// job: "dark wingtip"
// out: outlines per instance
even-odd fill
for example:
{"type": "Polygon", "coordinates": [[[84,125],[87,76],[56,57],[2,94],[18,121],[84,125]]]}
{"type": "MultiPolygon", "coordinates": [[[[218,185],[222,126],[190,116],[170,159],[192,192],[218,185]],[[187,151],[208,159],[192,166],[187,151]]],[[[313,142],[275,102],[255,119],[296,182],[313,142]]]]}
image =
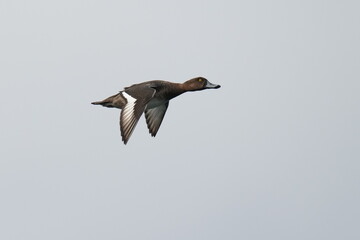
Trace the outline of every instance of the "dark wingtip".
{"type": "Polygon", "coordinates": [[[128,142],[129,138],[127,140],[126,138],[122,136],[122,140],[125,146],[128,142]]]}

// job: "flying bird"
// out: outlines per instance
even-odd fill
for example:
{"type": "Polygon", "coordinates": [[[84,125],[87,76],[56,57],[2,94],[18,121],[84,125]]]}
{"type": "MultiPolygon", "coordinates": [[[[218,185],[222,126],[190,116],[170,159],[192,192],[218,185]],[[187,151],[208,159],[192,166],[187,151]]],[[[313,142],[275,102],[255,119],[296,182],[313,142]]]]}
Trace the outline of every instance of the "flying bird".
{"type": "Polygon", "coordinates": [[[220,88],[220,85],[210,83],[206,78],[201,77],[197,77],[182,83],[176,83],[159,80],[154,80],[132,85],[129,87],[125,87],[124,90],[101,101],[93,102],[91,104],[112,108],[117,108],[121,109],[120,118],[120,127],[122,139],[126,145],[135,127],[143,112],[145,112],[145,116],[148,129],[151,136],[155,137],[158,131],[164,117],[170,101],[171,99],[189,91],[198,91],[206,89],[215,89],[220,88]]]}

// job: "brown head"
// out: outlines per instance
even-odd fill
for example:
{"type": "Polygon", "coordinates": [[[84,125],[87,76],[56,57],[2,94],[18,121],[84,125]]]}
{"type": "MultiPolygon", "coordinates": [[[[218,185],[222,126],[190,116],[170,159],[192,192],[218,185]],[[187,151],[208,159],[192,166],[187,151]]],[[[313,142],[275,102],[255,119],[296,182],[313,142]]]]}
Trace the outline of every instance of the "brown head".
{"type": "Polygon", "coordinates": [[[210,83],[206,78],[202,77],[197,77],[187,81],[182,84],[185,90],[188,91],[197,91],[207,89],[216,89],[222,87],[219,85],[210,83]]]}

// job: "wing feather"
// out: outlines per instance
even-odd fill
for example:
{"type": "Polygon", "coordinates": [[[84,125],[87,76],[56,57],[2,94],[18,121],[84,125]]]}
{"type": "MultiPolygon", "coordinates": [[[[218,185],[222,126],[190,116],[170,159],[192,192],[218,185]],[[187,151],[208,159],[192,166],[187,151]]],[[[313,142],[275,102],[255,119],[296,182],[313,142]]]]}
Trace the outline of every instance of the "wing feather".
{"type": "Polygon", "coordinates": [[[148,128],[151,135],[151,136],[155,137],[159,129],[166,112],[169,104],[169,102],[167,102],[155,108],[147,109],[145,111],[145,116],[148,128]]]}
{"type": "Polygon", "coordinates": [[[156,91],[154,88],[144,87],[141,92],[142,92],[141,97],[135,94],[129,93],[126,90],[121,92],[121,93],[127,102],[123,108],[120,115],[120,125],[122,140],[126,144],[131,136],[143,112],[146,107],[146,105],[151,99],[154,95],[156,91]]]}

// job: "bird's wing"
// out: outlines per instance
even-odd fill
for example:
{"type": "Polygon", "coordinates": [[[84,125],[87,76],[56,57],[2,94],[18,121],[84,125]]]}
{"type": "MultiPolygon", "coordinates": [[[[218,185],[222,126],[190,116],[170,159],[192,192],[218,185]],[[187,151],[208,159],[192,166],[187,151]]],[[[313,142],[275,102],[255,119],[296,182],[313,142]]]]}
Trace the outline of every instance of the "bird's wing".
{"type": "Polygon", "coordinates": [[[127,143],[137,123],[145,109],[147,104],[155,94],[156,90],[150,87],[144,86],[144,88],[137,92],[131,91],[131,89],[123,91],[121,93],[127,102],[123,108],[120,115],[120,126],[122,139],[125,144],[127,143]]]}
{"type": "Polygon", "coordinates": [[[163,119],[169,104],[169,102],[167,102],[157,107],[145,110],[145,116],[148,128],[151,135],[151,136],[155,137],[158,131],[163,119]]]}

